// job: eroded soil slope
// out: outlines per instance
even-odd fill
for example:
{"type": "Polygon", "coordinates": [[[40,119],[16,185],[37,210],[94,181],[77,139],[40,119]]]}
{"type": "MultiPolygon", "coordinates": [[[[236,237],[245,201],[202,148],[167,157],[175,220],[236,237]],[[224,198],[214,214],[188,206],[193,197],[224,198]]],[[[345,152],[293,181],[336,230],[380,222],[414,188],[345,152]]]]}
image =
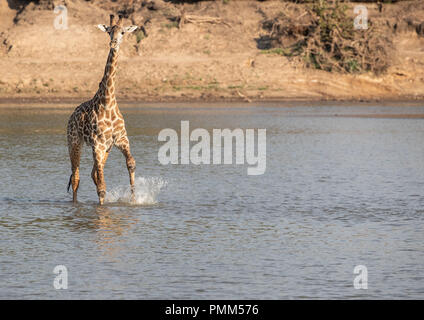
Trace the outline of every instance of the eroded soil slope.
{"type": "MultiPolygon", "coordinates": [[[[108,23],[109,13],[119,11],[127,17],[126,23],[139,25],[139,31],[129,35],[121,47],[117,79],[117,94],[119,99],[136,99],[145,101],[240,99],[248,100],[269,99],[329,99],[333,100],[422,99],[424,95],[424,4],[421,0],[407,1],[383,6],[381,12],[376,4],[364,3],[368,9],[370,22],[384,27],[393,44],[388,71],[378,76],[371,73],[357,74],[344,74],[307,68],[297,59],[285,56],[278,50],[268,48],[269,32],[264,26],[264,21],[280,14],[290,6],[303,5],[276,1],[204,1],[191,3],[175,1],[88,1],[78,0],[56,1],[24,1],[0,0],[0,98],[39,97],[43,99],[61,98],[84,99],[93,95],[102,76],[108,52],[108,37],[94,26],[100,23],[108,23]],[[54,28],[55,15],[54,6],[60,4],[66,4],[68,16],[68,27],[65,31],[54,28]]],[[[348,11],[354,16],[352,3],[348,11]]]]}

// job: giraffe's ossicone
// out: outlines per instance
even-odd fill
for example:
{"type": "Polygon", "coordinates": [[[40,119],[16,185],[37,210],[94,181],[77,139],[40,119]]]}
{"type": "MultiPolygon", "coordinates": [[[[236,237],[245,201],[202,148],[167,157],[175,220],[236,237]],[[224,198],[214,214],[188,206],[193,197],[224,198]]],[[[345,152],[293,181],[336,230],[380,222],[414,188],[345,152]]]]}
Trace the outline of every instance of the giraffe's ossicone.
{"type": "Polygon", "coordinates": [[[115,97],[115,79],[117,68],[117,63],[119,48],[125,33],[133,32],[138,26],[123,27],[122,22],[122,15],[115,24],[114,15],[110,15],[110,26],[102,25],[98,25],[99,29],[109,34],[110,38],[110,49],[103,77],[98,90],[92,99],[83,103],[77,107],[68,120],[67,134],[68,146],[72,170],[68,188],[72,185],[73,197],[73,201],[77,202],[77,192],[80,180],[79,171],[80,159],[82,148],[84,142],[88,145],[92,147],[94,163],[91,176],[96,186],[100,204],[103,204],[106,193],[106,185],[104,179],[104,168],[109,152],[114,145],[123,153],[126,159],[127,168],[129,173],[132,196],[134,200],[134,179],[136,163],[130,152],[130,147],[123,117],[117,105],[115,97]]]}

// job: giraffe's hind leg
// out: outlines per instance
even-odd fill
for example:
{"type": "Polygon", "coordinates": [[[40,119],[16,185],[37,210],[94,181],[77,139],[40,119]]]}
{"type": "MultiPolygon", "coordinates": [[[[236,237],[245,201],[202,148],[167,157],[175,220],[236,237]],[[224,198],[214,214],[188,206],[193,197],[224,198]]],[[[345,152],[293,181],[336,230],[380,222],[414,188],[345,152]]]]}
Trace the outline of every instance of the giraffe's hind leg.
{"type": "Polygon", "coordinates": [[[131,154],[129,141],[126,135],[125,135],[116,142],[115,145],[118,149],[122,152],[126,159],[126,163],[129,175],[130,180],[131,192],[131,201],[134,202],[135,200],[135,184],[134,186],[135,174],[136,164],[135,160],[131,154]]]}
{"type": "Polygon", "coordinates": [[[72,174],[70,178],[70,184],[72,185],[73,197],[73,203],[77,202],[77,192],[79,185],[80,180],[79,169],[82,146],[82,142],[76,142],[78,143],[73,143],[69,144],[69,152],[71,163],[72,170],[72,174]]]}

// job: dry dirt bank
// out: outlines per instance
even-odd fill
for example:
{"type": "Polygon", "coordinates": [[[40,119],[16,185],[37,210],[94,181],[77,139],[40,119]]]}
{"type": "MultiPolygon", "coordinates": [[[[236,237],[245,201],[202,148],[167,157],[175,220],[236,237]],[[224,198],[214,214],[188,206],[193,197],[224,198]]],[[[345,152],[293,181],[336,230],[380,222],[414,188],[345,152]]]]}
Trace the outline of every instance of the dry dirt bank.
{"type": "Polygon", "coordinates": [[[126,22],[143,26],[148,36],[142,33],[130,35],[121,46],[117,79],[117,95],[120,100],[168,101],[269,100],[424,100],[424,36],[418,27],[424,20],[424,3],[418,0],[385,5],[380,13],[376,4],[367,3],[370,19],[388,25],[387,31],[393,39],[393,51],[390,68],[381,77],[370,74],[355,75],[331,73],[319,70],[307,69],[294,60],[272,51],[261,50],[261,41],[267,33],[262,24],[265,14],[271,16],[278,13],[284,4],[280,1],[212,1],[184,4],[158,1],[86,1],[78,0],[56,1],[41,1],[22,6],[23,1],[0,0],[0,101],[18,100],[28,98],[43,101],[78,101],[93,96],[103,73],[108,51],[108,38],[93,25],[107,23],[110,10],[122,10],[130,18],[126,22]],[[54,5],[65,3],[68,11],[68,30],[58,30],[54,28],[54,5]],[[189,17],[214,17],[214,21],[189,21],[179,26],[178,19],[183,14],[189,17]]]}

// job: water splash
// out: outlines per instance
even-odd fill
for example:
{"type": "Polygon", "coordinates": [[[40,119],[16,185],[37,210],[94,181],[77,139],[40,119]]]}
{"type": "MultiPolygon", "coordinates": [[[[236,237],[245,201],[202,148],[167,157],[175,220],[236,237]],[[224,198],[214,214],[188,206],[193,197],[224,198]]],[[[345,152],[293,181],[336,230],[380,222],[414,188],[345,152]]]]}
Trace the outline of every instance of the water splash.
{"type": "Polygon", "coordinates": [[[131,202],[131,189],[129,185],[123,186],[119,186],[106,193],[105,202],[108,203],[112,203],[116,202],[121,203],[126,203],[140,205],[151,205],[157,203],[157,198],[161,189],[167,185],[167,181],[159,177],[147,177],[149,178],[141,177],[137,177],[135,180],[135,200],[131,202]]]}

